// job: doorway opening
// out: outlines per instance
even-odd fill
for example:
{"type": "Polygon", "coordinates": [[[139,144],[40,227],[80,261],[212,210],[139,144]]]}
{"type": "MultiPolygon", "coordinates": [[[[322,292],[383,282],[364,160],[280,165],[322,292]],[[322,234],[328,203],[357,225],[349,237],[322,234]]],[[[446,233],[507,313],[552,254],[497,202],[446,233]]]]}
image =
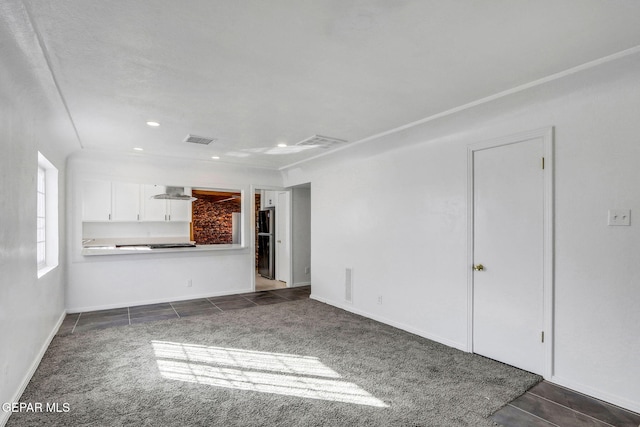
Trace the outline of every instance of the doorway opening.
{"type": "Polygon", "coordinates": [[[307,183],[283,189],[254,189],[252,195],[255,208],[253,220],[254,224],[254,234],[255,258],[252,262],[254,287],[256,291],[305,286],[311,285],[311,184],[307,183]]]}
{"type": "Polygon", "coordinates": [[[279,266],[288,264],[288,260],[282,260],[278,248],[281,241],[278,228],[282,226],[280,216],[287,217],[282,206],[278,207],[278,192],[271,190],[256,190],[254,194],[255,202],[255,291],[260,291],[285,288],[289,286],[279,273],[279,266]]]}

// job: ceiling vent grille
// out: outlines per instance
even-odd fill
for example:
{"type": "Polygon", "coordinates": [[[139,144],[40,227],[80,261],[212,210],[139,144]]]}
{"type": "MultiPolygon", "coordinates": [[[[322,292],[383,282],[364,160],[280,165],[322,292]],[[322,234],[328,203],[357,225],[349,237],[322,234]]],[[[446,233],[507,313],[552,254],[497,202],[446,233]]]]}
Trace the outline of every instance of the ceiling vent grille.
{"type": "Polygon", "coordinates": [[[204,137],[190,134],[188,134],[184,141],[184,142],[197,144],[206,145],[210,144],[211,142],[215,141],[215,138],[204,137]]]}
{"type": "Polygon", "coordinates": [[[301,146],[315,146],[323,148],[328,148],[341,143],[346,143],[346,140],[318,135],[313,136],[305,139],[294,145],[301,146]]]}

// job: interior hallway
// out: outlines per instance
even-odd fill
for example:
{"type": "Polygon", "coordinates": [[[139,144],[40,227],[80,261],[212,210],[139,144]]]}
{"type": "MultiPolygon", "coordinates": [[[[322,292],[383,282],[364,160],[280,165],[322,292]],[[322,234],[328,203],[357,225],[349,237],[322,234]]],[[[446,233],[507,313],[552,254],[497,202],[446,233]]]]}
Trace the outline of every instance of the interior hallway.
{"type": "Polygon", "coordinates": [[[261,291],[286,288],[287,284],[284,282],[276,280],[271,280],[263,277],[258,273],[256,271],[255,291],[261,291]]]}

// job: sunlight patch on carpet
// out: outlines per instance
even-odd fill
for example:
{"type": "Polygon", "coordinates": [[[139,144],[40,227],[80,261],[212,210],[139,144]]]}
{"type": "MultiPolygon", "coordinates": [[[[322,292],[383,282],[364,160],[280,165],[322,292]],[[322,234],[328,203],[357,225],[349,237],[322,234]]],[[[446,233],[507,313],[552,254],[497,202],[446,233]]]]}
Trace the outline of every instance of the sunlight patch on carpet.
{"type": "Polygon", "coordinates": [[[385,403],[353,383],[341,379],[339,374],[314,357],[265,352],[162,341],[152,341],[159,370],[164,378],[220,387],[315,399],[327,400],[378,407],[389,407],[385,403]]]}

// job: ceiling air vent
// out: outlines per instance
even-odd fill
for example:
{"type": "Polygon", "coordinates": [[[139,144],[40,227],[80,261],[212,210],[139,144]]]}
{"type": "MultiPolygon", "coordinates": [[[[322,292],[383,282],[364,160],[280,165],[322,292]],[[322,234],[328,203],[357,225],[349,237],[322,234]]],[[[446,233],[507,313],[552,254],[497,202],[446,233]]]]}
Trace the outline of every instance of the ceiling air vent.
{"type": "Polygon", "coordinates": [[[184,141],[185,142],[204,145],[207,145],[216,140],[213,138],[205,137],[189,134],[188,134],[184,141]]]}
{"type": "Polygon", "coordinates": [[[323,148],[328,148],[340,143],[346,143],[346,140],[318,135],[313,136],[305,139],[294,145],[301,146],[315,146],[323,148]]]}

